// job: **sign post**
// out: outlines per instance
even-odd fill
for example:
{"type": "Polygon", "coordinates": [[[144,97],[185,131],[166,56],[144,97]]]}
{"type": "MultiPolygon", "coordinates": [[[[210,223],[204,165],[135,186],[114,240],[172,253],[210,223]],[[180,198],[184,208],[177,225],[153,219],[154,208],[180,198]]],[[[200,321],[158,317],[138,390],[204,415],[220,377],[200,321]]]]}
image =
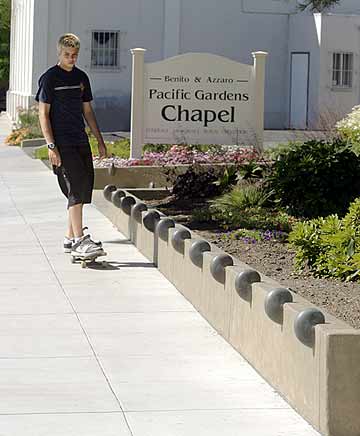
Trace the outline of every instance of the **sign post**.
{"type": "Polygon", "coordinates": [[[131,49],[133,64],[132,73],[132,84],[131,107],[131,123],[130,146],[130,157],[137,159],[141,158],[144,141],[144,55],[147,49],[138,48],[131,49]]]}
{"type": "Polygon", "coordinates": [[[263,151],[264,120],[264,99],[265,77],[265,68],[266,58],[268,54],[267,52],[257,51],[259,52],[253,52],[252,55],[254,59],[254,64],[253,68],[255,91],[254,113],[255,127],[255,132],[257,147],[258,151],[263,151]]]}

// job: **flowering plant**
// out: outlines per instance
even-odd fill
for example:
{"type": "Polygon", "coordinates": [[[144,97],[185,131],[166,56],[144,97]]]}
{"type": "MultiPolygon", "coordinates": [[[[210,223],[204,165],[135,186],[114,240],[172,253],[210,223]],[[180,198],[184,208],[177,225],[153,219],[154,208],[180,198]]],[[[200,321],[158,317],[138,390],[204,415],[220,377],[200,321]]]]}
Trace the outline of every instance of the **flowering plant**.
{"type": "Polygon", "coordinates": [[[350,143],[354,145],[359,145],[352,148],[355,150],[353,151],[358,153],[360,150],[360,105],[356,105],[358,106],[353,107],[352,111],[344,118],[338,122],[337,122],[335,126],[342,136],[350,143]]]}
{"type": "Polygon", "coordinates": [[[253,230],[245,229],[239,229],[232,231],[228,232],[228,238],[239,240],[247,244],[254,244],[261,241],[268,242],[284,242],[287,240],[288,234],[280,230],[272,230],[268,229],[264,230],[251,229],[253,230]]]}
{"type": "Polygon", "coordinates": [[[17,108],[18,118],[18,122],[16,127],[5,140],[5,143],[13,145],[18,145],[25,139],[39,138],[42,137],[42,134],[39,121],[39,115],[38,106],[34,105],[27,109],[20,107],[17,108]]]}
{"type": "Polygon", "coordinates": [[[124,159],[113,157],[99,161],[96,157],[94,161],[95,166],[100,167],[109,167],[113,163],[117,167],[137,166],[142,165],[162,166],[169,165],[194,164],[203,164],[226,163],[240,164],[257,158],[258,156],[257,152],[252,148],[240,148],[225,150],[223,152],[219,153],[209,151],[203,152],[181,145],[173,145],[167,152],[160,152],[146,151],[141,159],[124,159]]]}

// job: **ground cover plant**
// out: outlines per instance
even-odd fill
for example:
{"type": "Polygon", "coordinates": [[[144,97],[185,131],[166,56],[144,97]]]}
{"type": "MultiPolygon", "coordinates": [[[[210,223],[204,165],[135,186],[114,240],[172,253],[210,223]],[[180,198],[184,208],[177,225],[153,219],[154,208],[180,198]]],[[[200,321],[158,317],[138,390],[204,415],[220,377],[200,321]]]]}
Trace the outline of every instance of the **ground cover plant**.
{"type": "MultiPolygon", "coordinates": [[[[109,154],[112,155],[117,156],[122,159],[128,159],[130,154],[130,144],[128,139],[122,139],[115,141],[105,141],[109,154]]],[[[44,160],[48,160],[48,150],[46,145],[35,150],[34,155],[35,153],[35,158],[44,160]]],[[[94,158],[96,161],[98,154],[98,148],[96,138],[92,134],[88,133],[90,146],[93,154],[96,157],[94,158]]]]}

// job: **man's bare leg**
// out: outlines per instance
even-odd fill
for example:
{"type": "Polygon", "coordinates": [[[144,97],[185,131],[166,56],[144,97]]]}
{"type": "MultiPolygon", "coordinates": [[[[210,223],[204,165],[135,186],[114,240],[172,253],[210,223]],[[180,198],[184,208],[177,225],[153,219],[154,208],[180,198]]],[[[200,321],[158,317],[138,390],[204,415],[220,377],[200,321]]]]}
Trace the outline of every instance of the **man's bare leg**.
{"type": "Polygon", "coordinates": [[[66,236],[68,239],[72,239],[74,238],[74,234],[72,226],[71,218],[70,214],[70,210],[69,212],[68,215],[68,230],[66,236]]]}
{"type": "Polygon", "coordinates": [[[69,207],[69,222],[68,237],[72,237],[79,238],[83,236],[83,222],[82,218],[83,212],[83,204],[76,204],[76,205],[69,207]]]}

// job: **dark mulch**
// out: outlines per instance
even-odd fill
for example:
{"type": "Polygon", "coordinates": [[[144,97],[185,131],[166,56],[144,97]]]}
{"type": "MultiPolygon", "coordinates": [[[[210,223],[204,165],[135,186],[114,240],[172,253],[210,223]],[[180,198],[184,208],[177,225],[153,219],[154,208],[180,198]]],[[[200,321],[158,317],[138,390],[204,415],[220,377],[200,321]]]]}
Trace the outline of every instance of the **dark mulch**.
{"type": "Polygon", "coordinates": [[[205,239],[214,244],[231,255],[246,263],[253,268],[279,282],[282,286],[287,287],[305,298],[309,301],[352,326],[360,329],[360,284],[356,282],[344,282],[334,279],[316,278],[308,270],[300,273],[294,271],[294,252],[286,243],[265,241],[252,244],[227,237],[226,232],[214,225],[210,226],[203,223],[196,223],[191,221],[191,214],[193,210],[204,206],[204,199],[176,202],[171,196],[166,199],[154,201],[147,203],[195,231],[205,239]]]}

